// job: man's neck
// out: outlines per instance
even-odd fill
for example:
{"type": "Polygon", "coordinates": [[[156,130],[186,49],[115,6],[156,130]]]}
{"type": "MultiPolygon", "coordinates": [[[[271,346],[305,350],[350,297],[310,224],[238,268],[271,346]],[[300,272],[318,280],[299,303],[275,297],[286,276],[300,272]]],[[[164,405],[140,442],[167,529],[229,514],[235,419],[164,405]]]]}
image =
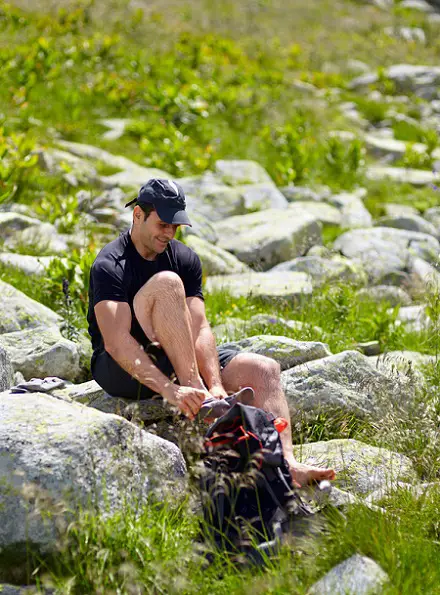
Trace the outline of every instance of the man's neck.
{"type": "Polygon", "coordinates": [[[150,251],[144,246],[133,232],[133,228],[131,228],[129,233],[130,233],[131,240],[134,246],[137,251],[145,260],[152,261],[156,260],[158,254],[152,251],[150,251]]]}

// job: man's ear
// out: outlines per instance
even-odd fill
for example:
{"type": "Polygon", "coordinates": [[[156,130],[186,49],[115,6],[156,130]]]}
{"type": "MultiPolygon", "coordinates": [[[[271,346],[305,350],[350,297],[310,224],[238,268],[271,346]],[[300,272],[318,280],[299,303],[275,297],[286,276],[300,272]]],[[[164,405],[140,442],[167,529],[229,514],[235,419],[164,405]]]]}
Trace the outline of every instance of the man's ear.
{"type": "Polygon", "coordinates": [[[139,221],[142,219],[143,213],[143,212],[140,206],[138,205],[137,204],[134,208],[133,215],[135,220],[139,221]]]}

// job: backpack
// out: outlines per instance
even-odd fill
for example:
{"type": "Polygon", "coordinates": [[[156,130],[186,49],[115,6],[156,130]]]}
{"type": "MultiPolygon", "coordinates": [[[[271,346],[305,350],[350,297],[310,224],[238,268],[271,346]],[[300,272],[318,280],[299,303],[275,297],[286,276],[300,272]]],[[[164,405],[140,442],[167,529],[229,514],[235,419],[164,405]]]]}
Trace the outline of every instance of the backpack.
{"type": "Polygon", "coordinates": [[[204,468],[201,478],[201,484],[205,537],[218,548],[231,553],[242,553],[253,562],[260,563],[264,561],[264,552],[270,555],[277,552],[281,541],[282,525],[291,511],[307,515],[311,512],[294,492],[290,473],[284,457],[279,433],[286,421],[255,407],[237,403],[211,425],[205,436],[203,460],[204,468]]]}

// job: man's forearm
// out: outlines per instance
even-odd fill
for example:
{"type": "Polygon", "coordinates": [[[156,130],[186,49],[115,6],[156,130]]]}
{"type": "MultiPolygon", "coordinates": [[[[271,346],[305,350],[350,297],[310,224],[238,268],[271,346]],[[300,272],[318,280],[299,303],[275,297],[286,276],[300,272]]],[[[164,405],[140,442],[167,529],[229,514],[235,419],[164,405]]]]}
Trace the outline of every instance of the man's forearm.
{"type": "Polygon", "coordinates": [[[215,386],[222,386],[221,377],[215,340],[212,332],[210,326],[206,326],[201,328],[195,343],[195,348],[197,363],[200,374],[207,386],[208,390],[215,386]]]}
{"type": "Polygon", "coordinates": [[[170,379],[161,372],[146,353],[138,342],[129,334],[120,337],[117,345],[112,347],[106,346],[106,350],[117,363],[128,373],[140,382],[155,392],[163,396],[165,390],[170,384],[170,379]]]}

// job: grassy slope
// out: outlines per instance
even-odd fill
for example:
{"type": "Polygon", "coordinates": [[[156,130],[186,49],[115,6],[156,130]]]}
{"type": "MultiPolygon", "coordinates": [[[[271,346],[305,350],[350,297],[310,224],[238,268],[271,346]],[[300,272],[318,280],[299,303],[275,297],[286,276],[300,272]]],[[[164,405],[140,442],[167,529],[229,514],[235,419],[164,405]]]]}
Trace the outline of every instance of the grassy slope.
{"type": "MultiPolygon", "coordinates": [[[[52,217],[75,229],[74,193],[60,177],[41,173],[36,165],[27,171],[22,162],[35,142],[50,144],[59,136],[99,145],[182,175],[205,170],[219,157],[254,158],[266,166],[279,184],[292,180],[290,169],[306,183],[330,183],[335,189],[364,183],[361,168],[336,174],[328,165],[328,130],[357,128],[343,119],[330,92],[317,99],[297,90],[291,82],[300,79],[324,89],[339,86],[342,100],[354,98],[343,88],[350,77],[346,62],[352,58],[364,61],[373,69],[403,62],[437,64],[440,45],[440,26],[427,26],[423,15],[396,9],[389,13],[359,2],[255,0],[214,2],[210,0],[138,2],[96,2],[77,11],[70,2],[45,3],[46,15],[36,15],[34,2],[14,2],[24,13],[0,4],[0,120],[5,128],[0,143],[13,157],[12,182],[18,186],[13,200],[31,205],[42,219],[52,217]],[[99,117],[129,117],[138,120],[133,132],[117,141],[102,141],[99,117]],[[382,33],[385,26],[422,25],[428,38],[426,46],[395,40],[382,33]],[[26,145],[15,154],[12,150],[18,132],[26,145]],[[201,109],[190,105],[195,98],[207,104],[201,109]],[[63,4],[67,7],[66,13],[56,13],[63,4]]],[[[240,593],[251,590],[263,593],[304,592],[317,577],[356,550],[378,560],[393,579],[392,593],[439,592],[438,523],[439,498],[417,504],[398,495],[387,504],[400,520],[391,515],[377,516],[355,508],[345,521],[334,519],[324,542],[317,542],[311,556],[302,556],[298,542],[287,548],[278,560],[264,572],[224,566],[219,559],[207,570],[192,547],[197,530],[192,515],[148,510],[141,522],[127,515],[110,523],[87,518],[74,527],[57,563],[52,561],[47,570],[56,582],[70,581],[61,588],[62,593],[163,592],[240,593]]],[[[391,447],[412,457],[423,479],[434,480],[439,474],[438,416],[438,372],[431,369],[432,388],[423,397],[423,414],[393,412],[381,427],[334,416],[296,427],[298,439],[352,437],[391,447]]],[[[284,315],[322,326],[333,351],[351,347],[359,340],[378,339],[384,348],[416,348],[433,353],[438,352],[438,335],[410,335],[395,327],[386,305],[358,304],[351,289],[343,287],[330,294],[323,290],[306,309],[299,311],[286,304],[284,315]]],[[[0,276],[62,311],[61,278],[72,275],[77,261],[85,272],[90,264],[87,253],[73,255],[68,271],[56,263],[49,278],[35,285],[3,266],[0,276]]],[[[439,204],[437,192],[372,184],[367,204],[375,215],[380,214],[382,201],[412,202],[415,195],[422,208],[439,204]]],[[[218,323],[236,312],[246,318],[269,307],[257,302],[231,300],[228,296],[209,296],[207,304],[211,322],[218,323]]],[[[76,288],[73,278],[71,286],[80,314],[84,312],[84,282],[76,288]]],[[[10,179],[2,172],[0,188],[11,188],[10,179]]],[[[383,106],[369,106],[369,113],[383,112],[383,106]]]]}

